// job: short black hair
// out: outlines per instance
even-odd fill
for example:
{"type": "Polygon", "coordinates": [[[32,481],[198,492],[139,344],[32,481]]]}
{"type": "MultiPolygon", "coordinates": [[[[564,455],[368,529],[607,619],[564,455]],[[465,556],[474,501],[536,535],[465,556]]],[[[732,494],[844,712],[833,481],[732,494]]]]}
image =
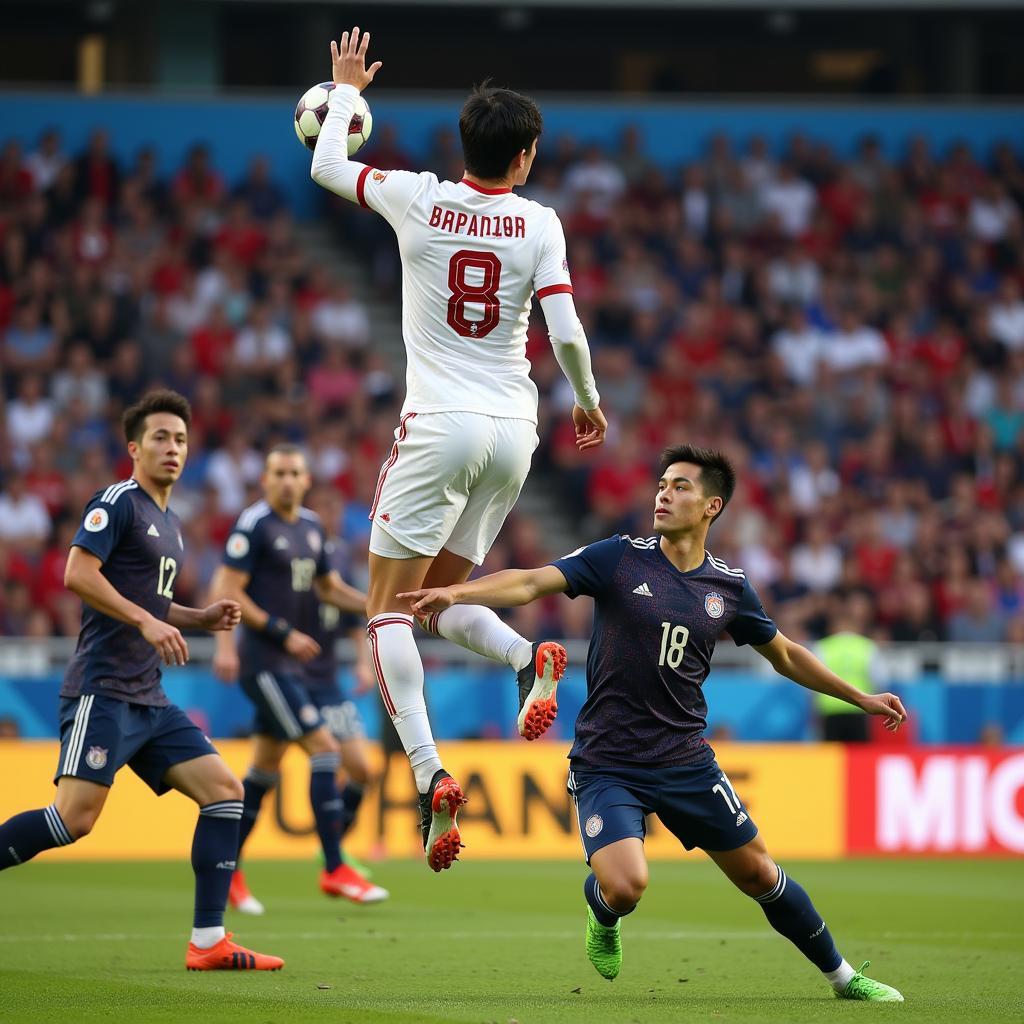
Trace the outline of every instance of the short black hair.
{"type": "Polygon", "coordinates": [[[170,389],[159,389],[150,392],[124,412],[122,422],[126,440],[130,442],[139,442],[145,430],[145,422],[148,416],[159,413],[168,413],[182,418],[187,430],[191,425],[192,416],[190,404],[184,396],[170,389]]]}
{"type": "Polygon", "coordinates": [[[478,177],[486,179],[498,178],[506,173],[511,163],[522,150],[529,151],[535,139],[543,132],[543,120],[539,109],[533,100],[508,89],[493,87],[487,80],[473,89],[460,114],[459,125],[466,171],[478,177]]]}
{"type": "Polygon", "coordinates": [[[725,508],[734,493],[736,481],[735,471],[729,459],[722,452],[712,449],[686,444],[666,448],[662,453],[659,468],[659,476],[663,478],[670,465],[682,462],[698,465],[701,469],[700,482],[706,496],[721,496],[723,503],[722,509],[714,518],[718,517],[725,508]]]}

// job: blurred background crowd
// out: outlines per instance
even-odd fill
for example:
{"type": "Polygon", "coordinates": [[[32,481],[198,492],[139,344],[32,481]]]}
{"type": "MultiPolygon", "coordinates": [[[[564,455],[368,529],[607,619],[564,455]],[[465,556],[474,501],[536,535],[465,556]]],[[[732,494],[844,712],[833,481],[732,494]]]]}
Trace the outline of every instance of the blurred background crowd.
{"type": "MultiPolygon", "coordinates": [[[[640,133],[629,128],[616,147],[603,150],[573,138],[544,139],[525,196],[556,208],[565,226],[577,307],[590,340],[610,441],[591,458],[579,458],[572,444],[571,397],[550,351],[538,309],[528,348],[542,399],[541,439],[533,470],[558,497],[579,544],[617,532],[650,535],[657,454],[665,444],[687,441],[721,447],[735,460],[741,482],[731,507],[710,534],[713,553],[747,572],[785,631],[797,637],[820,637],[839,614],[883,640],[1024,641],[1024,167],[1009,143],[982,154],[962,145],[934,153],[923,139],[908,139],[897,160],[866,136],[849,161],[799,134],[778,155],[760,139],[711,138],[702,161],[670,170],[650,162],[640,133]]],[[[233,519],[256,496],[264,446],[285,438],[305,445],[318,490],[336,497],[334,527],[348,545],[354,583],[363,582],[369,499],[396,422],[405,382],[376,346],[366,300],[399,295],[397,250],[382,219],[339,202],[328,204],[341,240],[372,268],[376,295],[359,294],[304,248],[269,164],[257,158],[240,181],[225,181],[200,145],[168,181],[158,176],[152,150],[121,167],[98,131],[84,153],[66,153],[54,132],[27,153],[12,141],[0,152],[0,581],[0,635],[76,635],[80,604],[62,588],[63,561],[82,508],[94,490],[131,472],[119,426],[120,411],[153,383],[175,387],[194,403],[189,461],[173,501],[185,524],[188,558],[175,587],[181,602],[200,601],[233,519]]],[[[383,124],[362,159],[380,168],[431,169],[445,178],[462,175],[456,138],[440,130],[429,153],[406,153],[383,124]]],[[[484,568],[537,564],[564,552],[550,549],[547,525],[516,512],[484,568]]],[[[590,612],[561,599],[520,612],[526,628],[585,637],[590,612]]]]}

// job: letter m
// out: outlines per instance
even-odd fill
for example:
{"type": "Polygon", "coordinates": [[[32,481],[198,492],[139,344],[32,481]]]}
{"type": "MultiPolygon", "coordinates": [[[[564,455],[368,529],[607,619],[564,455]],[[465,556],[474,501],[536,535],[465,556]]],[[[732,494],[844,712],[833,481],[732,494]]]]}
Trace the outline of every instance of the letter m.
{"type": "Polygon", "coordinates": [[[876,824],[879,849],[886,851],[949,850],[955,848],[957,840],[957,763],[955,757],[939,755],[924,758],[917,773],[913,758],[902,755],[890,755],[879,758],[876,769],[876,824]]]}

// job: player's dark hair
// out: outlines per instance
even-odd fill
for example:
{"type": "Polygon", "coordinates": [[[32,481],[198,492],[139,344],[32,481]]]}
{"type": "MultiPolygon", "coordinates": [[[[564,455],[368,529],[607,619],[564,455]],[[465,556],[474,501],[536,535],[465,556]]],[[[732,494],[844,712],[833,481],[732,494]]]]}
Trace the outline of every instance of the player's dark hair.
{"type": "Polygon", "coordinates": [[[511,163],[522,150],[529,151],[535,139],[541,134],[543,127],[542,115],[533,100],[508,89],[493,87],[486,81],[473,89],[460,114],[459,125],[466,171],[480,178],[491,179],[503,176],[511,163]]]}
{"type": "Polygon", "coordinates": [[[736,476],[735,471],[729,459],[722,453],[716,450],[690,445],[679,445],[664,449],[659,466],[659,474],[662,478],[670,465],[682,462],[698,465],[701,469],[700,484],[706,496],[720,496],[723,502],[722,509],[714,518],[716,519],[726,507],[735,490],[736,476]]]}
{"type": "Polygon", "coordinates": [[[124,412],[122,422],[126,440],[130,442],[139,442],[144,432],[147,417],[154,414],[167,413],[177,416],[185,423],[186,429],[190,428],[192,416],[190,404],[184,396],[170,389],[158,389],[150,392],[124,412]]]}

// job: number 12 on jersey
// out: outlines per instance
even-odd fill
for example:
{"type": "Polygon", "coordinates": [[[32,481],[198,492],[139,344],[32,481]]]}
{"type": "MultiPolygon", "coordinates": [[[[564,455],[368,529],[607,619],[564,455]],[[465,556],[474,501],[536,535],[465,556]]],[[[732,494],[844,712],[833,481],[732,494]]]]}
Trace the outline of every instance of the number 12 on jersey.
{"type": "Polygon", "coordinates": [[[447,324],[462,337],[484,338],[498,325],[500,317],[500,305],[497,293],[500,285],[501,263],[493,252],[461,250],[453,254],[449,262],[448,285],[450,290],[447,309],[447,324]],[[480,321],[467,319],[465,308],[467,301],[483,305],[484,315],[480,321]],[[472,268],[483,273],[483,280],[479,285],[467,281],[467,271],[472,268]]]}
{"type": "Polygon", "coordinates": [[[681,663],[689,637],[689,631],[686,626],[673,624],[667,621],[661,623],[662,629],[661,645],[658,666],[667,666],[671,668],[677,668],[681,663]]]}

